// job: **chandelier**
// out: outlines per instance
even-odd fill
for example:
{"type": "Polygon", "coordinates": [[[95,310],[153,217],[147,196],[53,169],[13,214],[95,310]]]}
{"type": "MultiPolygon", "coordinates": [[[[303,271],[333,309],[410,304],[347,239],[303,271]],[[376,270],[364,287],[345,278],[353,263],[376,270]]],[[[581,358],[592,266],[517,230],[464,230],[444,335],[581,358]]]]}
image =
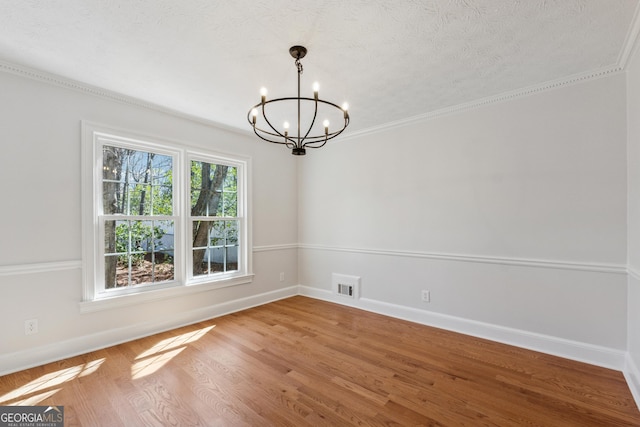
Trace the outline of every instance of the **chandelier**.
{"type": "Polygon", "coordinates": [[[265,88],[261,88],[261,102],[252,107],[248,113],[247,118],[255,134],[260,138],[270,143],[282,144],[291,149],[293,155],[306,155],[306,148],[319,148],[323,146],[330,140],[338,136],[345,130],[349,123],[348,104],[339,106],[331,102],[320,99],[318,95],[319,87],[317,81],[313,86],[313,98],[300,96],[300,81],[303,69],[300,59],[304,58],[307,52],[306,48],[302,46],[294,46],[289,49],[290,55],[294,58],[298,76],[298,92],[297,97],[286,97],[266,100],[267,92],[265,88]],[[289,121],[284,121],[281,132],[272,123],[275,118],[268,119],[267,110],[275,116],[286,117],[287,111],[281,107],[288,106],[293,109],[291,104],[297,102],[297,133],[289,134],[289,121]],[[330,122],[326,118],[322,124],[323,130],[316,122],[320,110],[325,114],[333,116],[341,123],[337,130],[330,130],[330,122]],[[302,124],[301,119],[301,113],[303,109],[309,115],[302,124]]]}

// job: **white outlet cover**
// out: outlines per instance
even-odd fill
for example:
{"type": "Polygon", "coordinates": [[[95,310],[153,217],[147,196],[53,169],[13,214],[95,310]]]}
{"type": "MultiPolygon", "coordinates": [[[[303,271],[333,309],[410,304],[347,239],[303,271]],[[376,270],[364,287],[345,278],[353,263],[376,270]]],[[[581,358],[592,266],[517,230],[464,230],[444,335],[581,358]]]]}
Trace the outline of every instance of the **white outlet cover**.
{"type": "Polygon", "coordinates": [[[426,290],[422,290],[422,294],[421,294],[423,303],[424,302],[430,302],[430,291],[426,290]]]}
{"type": "Polygon", "coordinates": [[[25,327],[25,335],[30,335],[38,333],[38,320],[36,319],[29,319],[31,320],[26,320],[24,325],[25,327]]]}

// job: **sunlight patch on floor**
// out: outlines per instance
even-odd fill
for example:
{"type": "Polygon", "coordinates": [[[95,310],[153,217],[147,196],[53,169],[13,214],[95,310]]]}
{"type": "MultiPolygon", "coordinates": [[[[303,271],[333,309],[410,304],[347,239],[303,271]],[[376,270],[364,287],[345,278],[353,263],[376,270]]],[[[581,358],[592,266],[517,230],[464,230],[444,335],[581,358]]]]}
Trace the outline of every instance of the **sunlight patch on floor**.
{"type": "Polygon", "coordinates": [[[207,327],[194,331],[178,335],[174,337],[168,338],[160,341],[156,344],[136,357],[136,360],[142,359],[153,355],[183,346],[185,346],[190,343],[198,340],[207,333],[213,329],[215,325],[207,327]]]}
{"type": "Polygon", "coordinates": [[[52,396],[56,393],[61,390],[60,386],[77,378],[92,374],[97,371],[106,358],[101,358],[90,362],[52,372],[44,375],[0,397],[0,405],[34,405],[52,396]]]}
{"type": "Polygon", "coordinates": [[[188,344],[197,341],[213,329],[215,325],[161,340],[157,343],[137,356],[131,368],[131,373],[132,379],[138,379],[152,374],[156,372],[184,350],[186,349],[188,344]]]}
{"type": "Polygon", "coordinates": [[[155,356],[151,356],[145,359],[137,361],[131,366],[131,375],[134,380],[150,375],[156,372],[184,350],[187,347],[183,347],[178,349],[172,350],[155,356]]]}

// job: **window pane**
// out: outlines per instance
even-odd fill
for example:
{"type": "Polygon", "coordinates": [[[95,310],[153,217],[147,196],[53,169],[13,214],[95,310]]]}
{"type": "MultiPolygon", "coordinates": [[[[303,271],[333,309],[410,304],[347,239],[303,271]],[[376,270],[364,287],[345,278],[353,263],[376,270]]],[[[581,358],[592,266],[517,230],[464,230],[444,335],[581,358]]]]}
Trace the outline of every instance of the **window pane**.
{"type": "Polygon", "coordinates": [[[110,220],[105,222],[105,289],[158,282],[174,279],[174,271],[174,225],[173,221],[168,220],[162,221],[110,220]]]}
{"type": "Polygon", "coordinates": [[[209,233],[210,221],[194,221],[192,229],[193,232],[192,237],[192,246],[195,250],[195,248],[206,248],[209,233]]]}
{"type": "Polygon", "coordinates": [[[196,161],[191,161],[191,212],[192,216],[217,216],[230,215],[224,210],[233,210],[232,206],[235,205],[237,181],[236,176],[237,172],[235,167],[231,167],[224,165],[219,165],[196,161]],[[226,201],[227,193],[229,193],[229,200],[226,201]],[[229,205],[230,209],[224,206],[229,205]]]}
{"type": "Polygon", "coordinates": [[[237,190],[237,168],[235,167],[230,167],[232,166],[228,167],[228,168],[224,184],[224,191],[227,192],[231,192],[235,193],[237,190]]]}
{"type": "Polygon", "coordinates": [[[119,182],[111,181],[103,181],[103,210],[105,214],[118,214],[123,213],[123,206],[125,197],[123,195],[125,192],[124,185],[119,182]]]}
{"type": "Polygon", "coordinates": [[[154,282],[159,282],[166,281],[174,279],[174,257],[168,255],[164,252],[155,252],[154,255],[153,268],[154,266],[154,276],[153,278],[154,282]]]}
{"type": "Polygon", "coordinates": [[[151,186],[147,184],[130,184],[127,189],[127,193],[125,198],[123,212],[128,215],[151,215],[151,207],[150,200],[151,196],[150,192],[151,186]]]}
{"type": "Polygon", "coordinates": [[[200,190],[198,189],[193,189],[192,187],[191,194],[191,214],[194,216],[198,216],[194,213],[197,213],[196,204],[200,197],[200,190]]]}
{"type": "Polygon", "coordinates": [[[105,289],[111,289],[116,287],[117,283],[117,275],[116,271],[118,263],[118,255],[106,255],[105,258],[105,289]]]}
{"type": "Polygon", "coordinates": [[[213,274],[230,271],[236,271],[238,268],[238,240],[239,220],[212,220],[208,221],[194,221],[193,230],[193,277],[213,274]]]}
{"type": "Polygon", "coordinates": [[[105,254],[112,254],[116,253],[116,229],[118,221],[105,221],[105,244],[104,248],[105,250],[105,254]]]}
{"type": "Polygon", "coordinates": [[[123,156],[125,149],[117,147],[105,146],[103,148],[103,179],[106,180],[119,181],[121,176],[123,156]]]}
{"type": "Polygon", "coordinates": [[[205,249],[194,249],[193,252],[193,276],[195,277],[204,275],[208,274],[209,269],[208,266],[208,251],[205,249]]]}
{"type": "Polygon", "coordinates": [[[225,246],[225,238],[224,221],[217,221],[212,224],[210,228],[209,239],[209,246],[212,247],[225,246]]]}
{"type": "Polygon", "coordinates": [[[238,216],[237,215],[237,197],[236,193],[223,193],[223,211],[220,216],[234,217],[238,216]]]}
{"type": "Polygon", "coordinates": [[[175,248],[174,237],[174,222],[170,220],[166,220],[164,221],[154,221],[154,251],[164,253],[170,256],[173,256],[174,246],[175,248]]]}
{"type": "Polygon", "coordinates": [[[173,190],[171,185],[154,185],[152,188],[152,195],[153,205],[152,207],[154,215],[165,215],[169,216],[172,215],[173,209],[173,190]]]}
{"type": "Polygon", "coordinates": [[[208,274],[209,268],[208,253],[207,249],[208,243],[209,229],[211,225],[209,221],[194,221],[193,226],[192,242],[193,252],[192,272],[194,277],[208,274]]]}
{"type": "Polygon", "coordinates": [[[225,221],[226,235],[226,246],[238,246],[238,231],[239,223],[236,219],[232,221],[225,221]]]}
{"type": "Polygon", "coordinates": [[[148,152],[109,146],[103,146],[103,209],[105,214],[123,213],[129,215],[171,215],[173,210],[172,203],[172,157],[148,152]],[[156,208],[161,212],[153,212],[156,208]]]}
{"type": "Polygon", "coordinates": [[[167,185],[172,183],[173,174],[172,171],[172,162],[173,160],[171,156],[155,154],[152,160],[152,181],[153,185],[167,185]]]}
{"type": "Polygon", "coordinates": [[[226,247],[226,262],[225,271],[236,271],[238,268],[238,246],[232,247],[226,247]]]}
{"type": "Polygon", "coordinates": [[[210,267],[209,273],[217,273],[225,271],[225,253],[224,248],[210,248],[209,250],[211,254],[210,267]]]}

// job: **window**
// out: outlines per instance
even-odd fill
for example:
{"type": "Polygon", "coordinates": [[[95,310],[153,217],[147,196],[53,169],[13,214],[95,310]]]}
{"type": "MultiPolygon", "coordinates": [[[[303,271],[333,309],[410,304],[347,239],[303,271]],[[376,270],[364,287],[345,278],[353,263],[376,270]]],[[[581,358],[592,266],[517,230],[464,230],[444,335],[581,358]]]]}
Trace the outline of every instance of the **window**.
{"type": "Polygon", "coordinates": [[[214,164],[203,161],[191,160],[191,194],[190,221],[192,233],[191,270],[193,278],[203,276],[207,277],[221,273],[233,272],[238,270],[238,258],[240,219],[238,215],[237,167],[220,164],[214,164]]]}
{"type": "Polygon", "coordinates": [[[117,296],[146,294],[150,291],[162,290],[168,296],[183,292],[251,282],[247,196],[248,159],[195,151],[181,145],[107,129],[83,122],[83,240],[84,300],[88,302],[106,300],[117,296]]]}

